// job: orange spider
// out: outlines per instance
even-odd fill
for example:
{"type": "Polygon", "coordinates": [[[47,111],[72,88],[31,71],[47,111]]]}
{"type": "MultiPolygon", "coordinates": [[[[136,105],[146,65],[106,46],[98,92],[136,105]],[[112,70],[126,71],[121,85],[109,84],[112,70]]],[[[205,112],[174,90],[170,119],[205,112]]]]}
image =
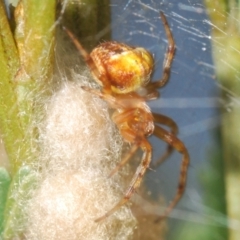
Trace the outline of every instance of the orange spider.
{"type": "Polygon", "coordinates": [[[160,11],[160,16],[163,23],[168,41],[168,46],[164,62],[162,78],[157,81],[151,82],[150,77],[153,70],[154,60],[151,54],[143,48],[137,47],[131,47],[127,45],[113,41],[103,43],[97,46],[90,54],[86,51],[69,30],[65,30],[79,51],[90,69],[94,78],[101,86],[101,91],[84,87],[83,89],[92,93],[105,100],[111,108],[115,109],[112,119],[117,126],[124,140],[132,145],[130,150],[115,169],[110,173],[110,177],[121,168],[133,155],[140,147],[143,152],[142,159],[123,198],[111,209],[104,215],[94,220],[98,222],[109,216],[127,202],[139,186],[147,169],[148,169],[152,158],[152,147],[147,138],[153,134],[164,141],[168,144],[167,150],[157,163],[156,166],[160,163],[172,152],[173,148],[183,155],[178,187],[177,191],[173,200],[166,209],[161,217],[156,220],[156,222],[168,215],[178,202],[182,196],[185,189],[189,159],[189,155],[185,146],[176,136],[178,129],[176,123],[171,119],[163,115],[151,112],[145,101],[156,99],[159,95],[157,89],[164,86],[169,79],[171,66],[175,52],[175,43],[171,31],[164,14],[160,11]],[[157,124],[162,124],[167,126],[172,130],[169,132],[157,124]]]}

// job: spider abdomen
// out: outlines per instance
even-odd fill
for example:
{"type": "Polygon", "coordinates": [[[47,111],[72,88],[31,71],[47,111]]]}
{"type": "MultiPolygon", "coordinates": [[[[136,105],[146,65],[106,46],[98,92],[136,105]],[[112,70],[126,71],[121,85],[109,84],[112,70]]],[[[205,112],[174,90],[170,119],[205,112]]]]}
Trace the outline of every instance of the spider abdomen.
{"type": "Polygon", "coordinates": [[[95,79],[103,86],[110,86],[113,92],[122,94],[132,92],[145,85],[149,82],[151,73],[152,73],[154,61],[152,56],[146,49],[137,47],[131,47],[122,43],[113,41],[111,42],[106,42],[99,45],[92,51],[90,55],[100,76],[102,77],[95,79]]]}

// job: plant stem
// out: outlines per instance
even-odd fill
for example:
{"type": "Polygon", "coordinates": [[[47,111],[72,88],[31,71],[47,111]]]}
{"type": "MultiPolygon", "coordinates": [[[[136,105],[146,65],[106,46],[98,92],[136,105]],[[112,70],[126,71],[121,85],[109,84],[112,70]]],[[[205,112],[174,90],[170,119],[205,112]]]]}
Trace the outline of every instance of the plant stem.
{"type": "Polygon", "coordinates": [[[39,107],[36,103],[36,97],[44,97],[46,87],[51,81],[52,75],[54,36],[54,31],[52,27],[55,20],[55,0],[46,1],[24,0],[20,1],[15,10],[15,20],[16,24],[15,35],[11,31],[4,7],[4,1],[0,0],[0,28],[1,36],[0,49],[1,75],[0,114],[1,128],[0,130],[10,162],[10,170],[13,175],[23,163],[29,163],[33,161],[36,148],[32,148],[37,135],[32,124],[33,114],[39,111],[39,107]]]}

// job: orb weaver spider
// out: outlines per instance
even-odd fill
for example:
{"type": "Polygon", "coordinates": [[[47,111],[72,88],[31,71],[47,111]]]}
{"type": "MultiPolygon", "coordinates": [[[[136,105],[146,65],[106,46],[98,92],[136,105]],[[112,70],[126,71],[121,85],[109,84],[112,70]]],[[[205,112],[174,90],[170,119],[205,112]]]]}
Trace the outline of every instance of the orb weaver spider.
{"type": "Polygon", "coordinates": [[[92,50],[90,54],[85,50],[77,39],[68,29],[64,28],[67,33],[84,59],[97,83],[101,84],[101,90],[82,87],[85,90],[96,95],[107,102],[111,108],[115,110],[111,118],[118,128],[124,140],[129,143],[131,147],[129,151],[117,166],[110,174],[110,177],[119,170],[136,152],[140,148],[143,153],[142,159],[131,181],[129,186],[122,199],[111,209],[105,214],[94,221],[100,222],[109,216],[122,206],[127,203],[140,184],[146,171],[149,167],[152,157],[152,147],[147,138],[153,134],[168,144],[166,151],[159,160],[156,165],[160,164],[175,148],[182,156],[182,161],[178,186],[175,196],[162,215],[155,220],[157,222],[169,215],[169,214],[181,198],[184,192],[186,183],[188,165],[190,161],[188,151],[183,143],[176,136],[178,128],[175,122],[170,118],[160,114],[151,112],[145,101],[153,100],[159,97],[157,89],[163,87],[168,81],[172,63],[176,50],[174,39],[166,18],[162,11],[160,15],[165,30],[168,41],[168,46],[163,66],[163,74],[160,80],[152,82],[150,79],[154,64],[154,60],[151,54],[143,48],[137,47],[131,47],[125,44],[113,41],[102,43],[92,50]],[[156,124],[165,125],[171,129],[170,132],[156,124]]]}

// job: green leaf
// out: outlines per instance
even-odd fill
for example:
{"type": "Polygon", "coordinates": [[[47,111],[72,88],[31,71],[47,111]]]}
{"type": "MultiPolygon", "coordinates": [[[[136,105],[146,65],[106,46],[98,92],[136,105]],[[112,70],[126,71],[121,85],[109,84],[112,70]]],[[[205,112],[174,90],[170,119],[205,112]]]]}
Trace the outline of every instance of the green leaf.
{"type": "Polygon", "coordinates": [[[3,228],[4,212],[7,196],[9,187],[11,180],[10,176],[6,169],[4,168],[0,168],[0,236],[3,230],[3,228]]]}
{"type": "Polygon", "coordinates": [[[12,183],[11,183],[8,195],[8,201],[5,209],[4,216],[4,228],[2,236],[4,240],[11,239],[20,235],[25,229],[27,221],[26,210],[28,205],[28,201],[31,197],[32,191],[36,186],[37,182],[37,176],[36,172],[29,167],[26,166],[19,169],[19,170],[13,179],[12,183]]]}

